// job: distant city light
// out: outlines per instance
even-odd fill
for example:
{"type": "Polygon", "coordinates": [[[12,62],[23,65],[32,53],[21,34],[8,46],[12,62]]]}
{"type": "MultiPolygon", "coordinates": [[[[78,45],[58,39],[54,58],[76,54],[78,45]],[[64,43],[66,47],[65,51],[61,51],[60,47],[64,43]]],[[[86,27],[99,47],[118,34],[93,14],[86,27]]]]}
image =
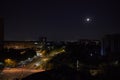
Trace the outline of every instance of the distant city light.
{"type": "Polygon", "coordinates": [[[34,44],[38,44],[36,41],[34,44]]]}
{"type": "Polygon", "coordinates": [[[93,56],[92,52],[90,55],[91,56],[93,56]]]}
{"type": "Polygon", "coordinates": [[[41,63],[36,63],[35,66],[39,66],[40,64],[41,63]]]}
{"type": "Polygon", "coordinates": [[[1,63],[0,61],[0,65],[3,65],[2,61],[1,63]]]}
{"type": "Polygon", "coordinates": [[[116,66],[119,62],[120,61],[115,61],[116,66]]]}
{"type": "Polygon", "coordinates": [[[101,49],[101,56],[103,56],[104,55],[103,46],[101,49]]]}

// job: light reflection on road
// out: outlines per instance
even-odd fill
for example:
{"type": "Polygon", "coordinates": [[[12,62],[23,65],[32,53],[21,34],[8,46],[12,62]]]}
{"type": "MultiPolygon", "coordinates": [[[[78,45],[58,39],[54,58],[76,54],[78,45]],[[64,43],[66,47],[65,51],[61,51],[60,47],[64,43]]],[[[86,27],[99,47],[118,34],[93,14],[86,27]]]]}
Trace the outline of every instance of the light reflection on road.
{"type": "Polygon", "coordinates": [[[0,76],[0,80],[14,80],[16,78],[22,78],[34,73],[41,72],[45,70],[37,70],[33,69],[19,68],[10,68],[8,69],[4,69],[1,75],[0,76]]]}

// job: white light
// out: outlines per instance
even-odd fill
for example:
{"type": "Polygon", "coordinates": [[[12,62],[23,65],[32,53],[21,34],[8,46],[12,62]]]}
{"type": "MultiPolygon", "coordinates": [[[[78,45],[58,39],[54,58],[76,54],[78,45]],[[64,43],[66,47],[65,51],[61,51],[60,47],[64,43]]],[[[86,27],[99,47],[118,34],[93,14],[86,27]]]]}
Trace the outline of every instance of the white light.
{"type": "Polygon", "coordinates": [[[33,43],[37,45],[38,43],[37,42],[33,43]]]}
{"type": "Polygon", "coordinates": [[[40,64],[41,63],[36,63],[35,66],[39,66],[40,64]]]}
{"type": "Polygon", "coordinates": [[[90,55],[91,56],[93,56],[92,52],[90,55]]]}
{"type": "Polygon", "coordinates": [[[86,20],[88,23],[91,19],[90,18],[86,18],[86,20]]]}
{"type": "Polygon", "coordinates": [[[120,61],[115,61],[115,64],[118,64],[119,62],[120,61]]]}
{"type": "Polygon", "coordinates": [[[93,18],[91,17],[84,17],[83,19],[85,23],[91,23],[93,20],[93,18]]]}

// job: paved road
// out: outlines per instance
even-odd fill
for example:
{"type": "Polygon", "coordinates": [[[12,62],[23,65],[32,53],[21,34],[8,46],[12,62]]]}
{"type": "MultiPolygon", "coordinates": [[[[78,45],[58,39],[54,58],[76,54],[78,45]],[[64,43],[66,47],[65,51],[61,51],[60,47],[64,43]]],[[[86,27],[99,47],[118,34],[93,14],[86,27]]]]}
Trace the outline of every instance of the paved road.
{"type": "Polygon", "coordinates": [[[54,50],[49,53],[49,55],[42,57],[38,57],[28,64],[24,66],[27,68],[30,69],[43,69],[43,66],[46,65],[47,61],[51,60],[54,56],[63,52],[65,51],[62,49],[57,49],[59,50],[54,50]]]}
{"type": "Polygon", "coordinates": [[[50,54],[49,57],[38,57],[32,61],[32,62],[27,65],[23,66],[26,68],[11,68],[7,69],[7,68],[3,70],[2,74],[0,76],[0,80],[14,80],[16,78],[23,78],[31,74],[38,72],[45,71],[41,69],[40,66],[43,65],[54,56],[60,53],[64,52],[64,50],[60,49],[56,50],[58,51],[53,50],[50,54]],[[35,64],[38,63],[40,64],[38,66],[40,67],[36,69],[36,68],[35,64]]]}
{"type": "Polygon", "coordinates": [[[8,69],[4,69],[0,77],[0,80],[14,80],[16,78],[20,78],[18,79],[25,77],[29,75],[37,72],[41,72],[45,70],[38,70],[32,69],[18,68],[10,68],[8,69]]]}

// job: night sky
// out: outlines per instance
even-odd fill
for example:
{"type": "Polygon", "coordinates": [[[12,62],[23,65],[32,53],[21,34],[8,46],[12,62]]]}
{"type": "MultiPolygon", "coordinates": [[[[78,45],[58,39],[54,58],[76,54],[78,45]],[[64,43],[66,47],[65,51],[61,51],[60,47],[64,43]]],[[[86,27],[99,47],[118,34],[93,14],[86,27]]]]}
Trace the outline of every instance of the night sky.
{"type": "Polygon", "coordinates": [[[49,0],[3,0],[4,1],[1,0],[0,3],[0,16],[4,17],[4,28],[5,28],[4,32],[5,40],[38,40],[39,37],[43,37],[44,36],[48,38],[48,40],[67,40],[86,39],[101,39],[102,36],[106,34],[119,33],[120,33],[120,6],[119,2],[115,2],[115,0],[111,1],[113,0],[95,0],[63,0],[65,1],[59,0],[61,1],[55,0],[57,1],[49,0]],[[85,18],[90,17],[91,19],[91,21],[86,23],[85,18]]]}

